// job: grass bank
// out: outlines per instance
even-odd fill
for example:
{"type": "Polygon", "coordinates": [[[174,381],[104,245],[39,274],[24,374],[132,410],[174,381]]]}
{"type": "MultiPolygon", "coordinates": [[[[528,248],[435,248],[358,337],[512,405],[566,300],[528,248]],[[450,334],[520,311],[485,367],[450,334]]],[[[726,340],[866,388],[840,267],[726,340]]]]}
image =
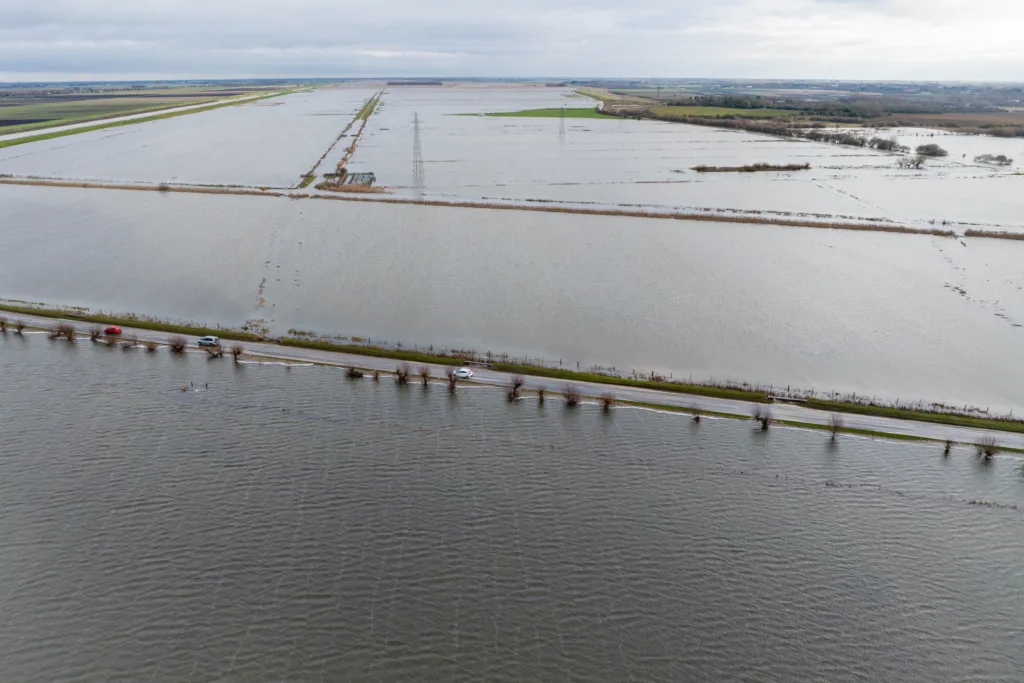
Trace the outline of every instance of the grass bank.
{"type": "Polygon", "coordinates": [[[548,108],[525,110],[513,112],[498,112],[485,114],[485,116],[492,117],[515,117],[538,118],[558,118],[589,119],[607,119],[615,117],[602,113],[595,108],[567,108],[548,108]]]}
{"type": "MultiPolygon", "coordinates": [[[[234,195],[241,195],[366,202],[376,202],[449,208],[466,208],[642,218],[735,224],[747,224],[929,235],[944,237],[956,237],[954,230],[934,228],[916,228],[888,223],[858,223],[839,221],[809,220],[784,217],[769,217],[745,214],[726,214],[683,212],[656,212],[625,209],[600,209],[570,206],[554,206],[500,203],[481,201],[446,201],[419,199],[408,197],[375,197],[359,195],[387,192],[384,188],[350,190],[351,194],[291,194],[277,190],[245,188],[105,183],[101,182],[26,178],[0,177],[0,184],[52,187],[60,187],[234,195]]],[[[979,231],[973,236],[998,236],[998,233],[986,233],[979,231]]]]}
{"type": "Polygon", "coordinates": [[[52,131],[47,133],[0,141],[0,149],[17,145],[24,144],[111,128],[144,123],[186,115],[205,112],[242,103],[250,103],[282,94],[281,92],[255,98],[241,99],[180,111],[176,111],[119,121],[114,121],[60,131],[52,131]]]}
{"type": "Polygon", "coordinates": [[[769,396],[763,392],[706,385],[654,380],[640,380],[596,373],[550,368],[538,366],[499,362],[490,363],[491,369],[512,374],[526,374],[573,382],[587,382],[646,389],[746,401],[765,403],[770,402],[769,396]]]}
{"type": "Polygon", "coordinates": [[[755,164],[742,166],[718,166],[698,165],[691,169],[699,173],[712,173],[735,172],[745,173],[756,172],[789,171],[809,170],[811,167],[809,163],[799,164],[774,165],[765,163],[759,163],[755,164]]]}
{"type": "Polygon", "coordinates": [[[685,119],[689,117],[711,117],[716,118],[730,116],[749,118],[778,118],[793,114],[793,112],[777,109],[745,109],[710,106],[660,106],[651,108],[651,113],[658,118],[671,119],[685,119]]]}
{"type": "MultiPolygon", "coordinates": [[[[97,313],[69,308],[50,308],[0,300],[0,310],[11,314],[69,320],[98,325],[116,325],[186,336],[214,335],[226,340],[257,342],[283,346],[390,359],[399,362],[453,366],[464,365],[466,357],[454,354],[446,354],[290,337],[270,338],[245,330],[171,322],[130,314],[113,314],[97,313]]],[[[507,362],[490,362],[490,369],[503,373],[528,375],[572,383],[588,383],[626,387],[760,403],[773,403],[773,398],[763,391],[715,385],[674,382],[661,379],[633,379],[593,372],[568,370],[536,365],[507,362]]],[[[1024,434],[1024,421],[1005,418],[985,418],[936,411],[878,406],[849,402],[809,399],[800,402],[801,406],[826,412],[856,414],[1024,434]]],[[[876,431],[843,427],[841,432],[900,439],[919,440],[923,438],[876,431]]],[[[689,409],[649,402],[620,401],[625,404],[685,412],[689,409]]],[[[827,430],[828,425],[781,420],[776,420],[776,424],[827,430]]],[[[747,419],[747,416],[699,411],[703,414],[747,419]]]]}
{"type": "Polygon", "coordinates": [[[1004,231],[986,231],[971,229],[967,229],[964,234],[967,237],[977,237],[995,239],[1015,240],[1020,241],[1024,240],[1024,233],[1004,231]]]}
{"type": "Polygon", "coordinates": [[[123,327],[133,327],[172,334],[201,336],[212,335],[227,339],[242,341],[260,341],[259,335],[245,331],[201,326],[184,323],[177,323],[132,315],[96,313],[69,308],[48,308],[18,305],[7,302],[0,302],[0,310],[10,313],[76,321],[101,325],[115,325],[123,327]]]}
{"type": "Polygon", "coordinates": [[[1024,433],[1024,421],[1007,418],[991,418],[977,417],[946,412],[920,410],[847,402],[816,399],[808,399],[799,405],[819,410],[927,422],[961,427],[996,430],[1018,433],[1024,433]]]}

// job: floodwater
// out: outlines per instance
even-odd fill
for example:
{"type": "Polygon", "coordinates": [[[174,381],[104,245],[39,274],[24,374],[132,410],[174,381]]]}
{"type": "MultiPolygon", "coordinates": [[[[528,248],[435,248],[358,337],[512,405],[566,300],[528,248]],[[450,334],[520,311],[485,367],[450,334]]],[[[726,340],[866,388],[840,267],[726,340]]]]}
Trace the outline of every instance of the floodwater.
{"type": "Polygon", "coordinates": [[[0,150],[0,173],[104,181],[128,181],[288,187],[296,185],[334,141],[375,90],[365,88],[331,88],[228,106],[210,111],[20,145],[0,150]]]}
{"type": "Polygon", "coordinates": [[[878,132],[913,146],[937,141],[951,150],[948,158],[929,161],[924,171],[897,170],[895,156],[866,149],[774,138],[764,135],[663,122],[614,119],[502,118],[458,115],[564,106],[571,107],[595,106],[593,102],[569,97],[569,89],[482,89],[470,90],[391,88],[385,92],[383,109],[371,118],[363,140],[348,168],[376,173],[379,184],[430,197],[555,201],[607,206],[775,212],[889,220],[919,226],[946,221],[958,230],[979,226],[998,230],[1024,230],[1024,203],[1014,167],[998,168],[973,163],[973,157],[983,153],[1004,154],[1024,161],[1024,142],[981,136],[953,136],[922,129],[900,129],[878,132]],[[696,165],[738,166],[762,162],[775,164],[810,163],[809,172],[700,174],[691,169],[696,165]],[[413,114],[419,114],[425,174],[419,185],[412,176],[413,114]]]}
{"type": "Polygon", "coordinates": [[[943,459],[937,446],[846,438],[831,447],[821,432],[776,429],[762,435],[745,422],[705,420],[697,426],[684,416],[620,408],[605,416],[595,405],[568,411],[555,401],[507,403],[499,390],[464,387],[452,398],[443,386],[397,388],[391,380],[349,382],[338,369],[245,364],[107,348],[10,335],[0,338],[0,421],[0,670],[5,680],[222,680],[563,680],[567,681],[796,680],[929,682],[1019,681],[1024,665],[1024,556],[1020,547],[1024,483],[1019,459],[1004,456],[984,467],[962,449],[943,459]]]}
{"type": "MultiPolygon", "coordinates": [[[[471,86],[467,87],[386,87],[380,109],[370,118],[348,170],[375,173],[378,186],[390,187],[393,193],[439,199],[563,202],[593,206],[685,211],[694,209],[821,216],[840,219],[882,219],[917,226],[946,223],[959,232],[969,228],[1024,231],[1024,201],[1016,166],[1001,168],[973,163],[978,154],[1003,154],[1024,162],[1024,141],[948,134],[924,129],[897,129],[865,133],[896,136],[906,145],[937,142],[951,151],[949,157],[929,161],[923,171],[896,169],[896,156],[875,151],[665,122],[606,119],[480,117],[483,113],[554,107],[593,108],[597,103],[575,95],[568,88],[471,86]],[[809,163],[812,169],[800,172],[699,174],[691,169],[699,165],[738,166],[762,162],[777,164],[809,163]],[[413,117],[418,114],[425,173],[421,182],[413,177],[413,117]]],[[[355,130],[331,149],[333,142],[375,89],[355,86],[327,88],[166,120],[89,133],[0,150],[0,174],[75,179],[291,187],[327,152],[319,173],[330,172],[346,152],[355,130]]]]}
{"type": "Polygon", "coordinates": [[[0,186],[5,218],[0,224],[0,291],[5,297],[238,326],[248,319],[265,319],[277,334],[292,328],[412,344],[531,355],[586,368],[592,364],[699,379],[731,380],[985,407],[1000,411],[1024,409],[1024,364],[1017,362],[1024,333],[1024,243],[997,240],[957,240],[925,236],[544,213],[226,196],[56,188],[0,186]]]}

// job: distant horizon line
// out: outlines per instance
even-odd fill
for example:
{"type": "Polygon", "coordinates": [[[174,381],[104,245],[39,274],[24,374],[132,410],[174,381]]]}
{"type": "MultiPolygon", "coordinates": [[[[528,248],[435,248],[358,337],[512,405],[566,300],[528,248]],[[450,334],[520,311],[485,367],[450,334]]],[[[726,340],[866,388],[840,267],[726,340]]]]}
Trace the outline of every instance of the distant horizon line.
{"type": "Polygon", "coordinates": [[[1024,85],[1024,81],[999,80],[941,79],[864,79],[838,78],[767,77],[708,77],[598,76],[421,76],[386,75],[382,76],[297,76],[263,77],[251,76],[215,77],[105,78],[13,80],[0,81],[0,86],[53,85],[93,85],[131,83],[160,83],[301,82],[378,81],[388,80],[401,81],[441,81],[454,82],[463,81],[486,82],[592,82],[596,81],[613,82],[687,82],[808,83],[905,84],[979,84],[1024,85]]]}

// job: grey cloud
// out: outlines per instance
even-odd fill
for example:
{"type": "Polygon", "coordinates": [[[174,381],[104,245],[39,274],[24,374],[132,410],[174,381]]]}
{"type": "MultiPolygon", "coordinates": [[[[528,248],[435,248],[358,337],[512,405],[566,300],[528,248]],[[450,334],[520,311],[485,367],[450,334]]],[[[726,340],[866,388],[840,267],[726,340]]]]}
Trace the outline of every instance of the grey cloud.
{"type": "Polygon", "coordinates": [[[1012,78],[1024,68],[1024,55],[1008,26],[1020,25],[1024,10],[1010,0],[931,0],[721,0],[711,3],[704,0],[523,0],[513,3],[483,3],[473,0],[436,0],[430,4],[408,0],[382,0],[366,3],[308,0],[286,3],[268,0],[179,0],[172,2],[109,0],[5,0],[0,31],[0,80],[46,77],[201,77],[234,76],[525,75],[692,76],[866,78],[1012,78]]]}

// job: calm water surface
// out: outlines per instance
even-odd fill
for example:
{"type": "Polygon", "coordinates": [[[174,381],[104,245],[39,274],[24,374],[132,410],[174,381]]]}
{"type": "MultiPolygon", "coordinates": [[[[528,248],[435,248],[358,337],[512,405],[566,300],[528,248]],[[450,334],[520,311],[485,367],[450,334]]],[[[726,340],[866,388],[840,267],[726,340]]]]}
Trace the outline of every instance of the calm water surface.
{"type": "Polygon", "coordinates": [[[1024,483],[1018,459],[1002,457],[986,468],[962,450],[943,460],[936,446],[844,438],[832,448],[821,433],[776,429],[764,436],[743,422],[705,420],[699,427],[682,416],[624,409],[605,415],[592,405],[568,412],[555,401],[508,404],[499,391],[464,387],[452,398],[442,386],[397,388],[390,380],[350,382],[336,369],[246,364],[105,348],[10,335],[0,338],[0,667],[6,680],[472,680],[1019,681],[1024,667],[1024,572],[1021,511],[966,504],[972,499],[1023,506],[1024,483]]]}
{"type": "Polygon", "coordinates": [[[1007,410],[1024,408],[1024,363],[1017,362],[1024,333],[1024,243],[989,240],[960,241],[922,236],[570,215],[241,197],[0,186],[0,203],[7,213],[0,223],[0,292],[5,297],[240,325],[245,319],[262,318],[281,334],[291,328],[419,344],[529,354],[584,367],[594,364],[669,374],[840,390],[905,399],[928,399],[1007,410]]]}

